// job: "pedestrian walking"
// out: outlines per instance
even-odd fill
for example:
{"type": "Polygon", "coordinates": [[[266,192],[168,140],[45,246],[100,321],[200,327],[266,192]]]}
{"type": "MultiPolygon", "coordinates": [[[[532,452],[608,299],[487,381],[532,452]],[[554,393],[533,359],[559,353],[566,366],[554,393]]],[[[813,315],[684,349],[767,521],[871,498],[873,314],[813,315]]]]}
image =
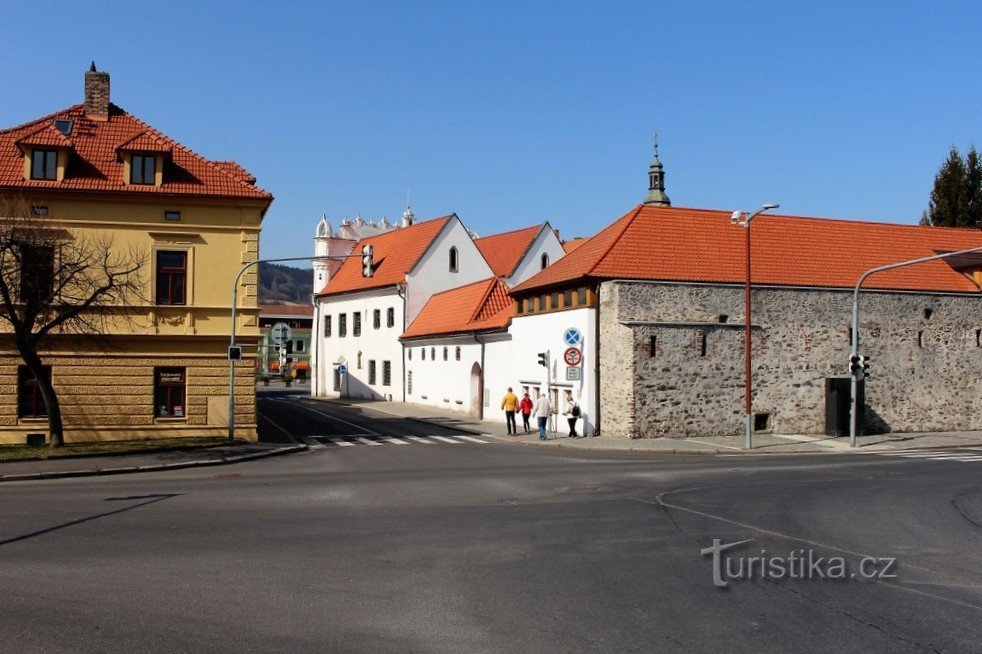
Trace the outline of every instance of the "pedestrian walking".
{"type": "Polygon", "coordinates": [[[510,386],[502,401],[502,408],[505,412],[506,417],[507,433],[510,435],[517,435],[517,429],[515,415],[518,405],[518,398],[512,391],[510,386]]]}
{"type": "Polygon", "coordinates": [[[565,411],[564,414],[566,416],[569,426],[569,432],[568,437],[574,438],[578,437],[576,430],[576,422],[580,416],[581,410],[578,404],[574,399],[571,393],[567,391],[565,411]]]}
{"type": "Polygon", "coordinates": [[[530,419],[533,408],[533,403],[527,390],[520,401],[519,408],[523,418],[523,422],[524,430],[526,434],[530,433],[530,419]]]}
{"type": "Polygon", "coordinates": [[[551,410],[550,404],[546,394],[541,394],[536,400],[534,404],[534,412],[537,418],[539,434],[539,440],[547,440],[546,430],[547,424],[551,410]]]}

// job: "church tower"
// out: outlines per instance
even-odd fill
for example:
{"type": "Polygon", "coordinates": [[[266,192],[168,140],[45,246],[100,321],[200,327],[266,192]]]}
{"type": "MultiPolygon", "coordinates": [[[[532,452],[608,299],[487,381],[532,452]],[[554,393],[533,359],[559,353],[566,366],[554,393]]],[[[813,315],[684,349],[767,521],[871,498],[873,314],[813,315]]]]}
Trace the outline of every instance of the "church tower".
{"type": "Polygon", "coordinates": [[[665,193],[665,185],[664,181],[665,175],[664,169],[658,157],[658,150],[657,133],[654,136],[654,155],[653,160],[649,168],[649,192],[644,202],[644,205],[655,206],[671,206],[670,200],[665,193]]]}
{"type": "MultiPolygon", "coordinates": [[[[329,247],[330,241],[334,234],[330,223],[327,219],[326,215],[323,215],[316,228],[315,237],[315,258],[329,255],[329,247]]],[[[323,289],[328,280],[329,260],[313,260],[313,291],[316,293],[323,289]]]]}

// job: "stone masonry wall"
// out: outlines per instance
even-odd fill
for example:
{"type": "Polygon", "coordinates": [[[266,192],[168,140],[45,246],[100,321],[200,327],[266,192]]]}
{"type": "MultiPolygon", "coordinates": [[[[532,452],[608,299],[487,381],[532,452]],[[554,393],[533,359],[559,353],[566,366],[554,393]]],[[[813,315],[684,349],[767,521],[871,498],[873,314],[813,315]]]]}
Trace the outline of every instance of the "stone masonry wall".
{"type": "MultiPolygon", "coordinates": [[[[601,285],[601,399],[604,409],[601,430],[605,436],[642,437],[742,434],[743,425],[743,288],[607,282],[601,285]],[[622,388],[628,379],[633,387],[629,394],[622,388]],[[629,321],[656,323],[625,325],[629,321]]],[[[966,296],[863,292],[860,308],[860,353],[872,356],[871,377],[866,380],[866,421],[873,431],[936,431],[982,429],[982,298],[966,296]]],[[[769,428],[778,434],[824,433],[825,377],[848,375],[851,292],[762,288],[753,290],[754,413],[770,413],[769,428]]]]}

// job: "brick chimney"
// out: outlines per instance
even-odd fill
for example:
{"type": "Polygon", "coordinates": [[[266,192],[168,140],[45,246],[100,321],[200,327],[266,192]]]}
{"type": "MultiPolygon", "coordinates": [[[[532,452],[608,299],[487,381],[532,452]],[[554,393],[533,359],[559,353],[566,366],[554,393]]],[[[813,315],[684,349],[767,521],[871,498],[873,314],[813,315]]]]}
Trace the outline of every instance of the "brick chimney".
{"type": "Polygon", "coordinates": [[[107,72],[97,71],[93,60],[89,70],[85,74],[84,103],[84,110],[87,117],[93,120],[108,121],[110,94],[110,77],[107,72]]]}

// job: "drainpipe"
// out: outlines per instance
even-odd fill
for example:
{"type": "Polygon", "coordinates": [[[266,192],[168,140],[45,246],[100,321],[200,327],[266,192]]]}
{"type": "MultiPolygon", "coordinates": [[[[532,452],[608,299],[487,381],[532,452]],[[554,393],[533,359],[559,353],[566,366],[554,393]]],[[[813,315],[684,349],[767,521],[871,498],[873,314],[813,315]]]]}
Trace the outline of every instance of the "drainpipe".
{"type": "Polygon", "coordinates": [[[595,399],[594,414],[594,436],[600,436],[601,414],[600,385],[600,305],[599,296],[600,284],[598,283],[595,288],[594,297],[596,305],[594,313],[595,315],[595,338],[593,362],[594,368],[594,395],[595,399]]]}
{"type": "Polygon", "coordinates": [[[319,350],[318,346],[319,334],[319,303],[317,302],[315,294],[310,294],[310,301],[313,307],[313,322],[311,328],[311,351],[309,368],[311,388],[311,396],[316,397],[320,385],[317,376],[319,369],[319,350]]]}
{"type": "Polygon", "coordinates": [[[479,410],[478,412],[482,421],[484,420],[483,404],[485,373],[485,342],[479,340],[476,332],[471,335],[474,339],[475,343],[479,343],[481,348],[480,362],[481,370],[481,396],[479,399],[479,410]]]}
{"type": "MultiPolygon", "coordinates": [[[[406,358],[406,348],[405,343],[400,340],[402,363],[402,373],[403,377],[402,390],[402,403],[406,402],[407,373],[406,358]]],[[[403,319],[403,333],[407,328],[407,299],[405,291],[405,286],[398,282],[395,287],[398,295],[402,299],[403,305],[402,317],[403,319]]]]}

